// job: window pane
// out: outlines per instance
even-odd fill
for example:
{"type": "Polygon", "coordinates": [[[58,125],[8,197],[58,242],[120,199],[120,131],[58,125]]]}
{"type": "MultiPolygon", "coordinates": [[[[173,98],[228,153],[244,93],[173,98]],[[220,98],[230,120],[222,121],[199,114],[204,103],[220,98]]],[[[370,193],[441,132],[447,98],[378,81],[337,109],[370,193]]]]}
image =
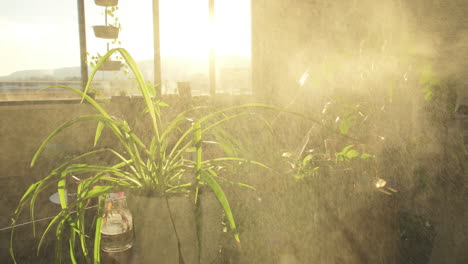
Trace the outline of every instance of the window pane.
{"type": "Polygon", "coordinates": [[[67,97],[71,95],[60,91],[55,91],[36,93],[38,89],[57,82],[76,87],[80,87],[80,73],[79,40],[77,10],[77,1],[49,0],[37,1],[17,0],[15,1],[0,1],[0,57],[2,61],[0,65],[0,100],[48,99],[49,98],[67,97]]]}
{"type": "Polygon", "coordinates": [[[208,81],[208,0],[160,0],[160,33],[163,93],[168,94],[177,93],[177,82],[189,82],[192,90],[192,95],[209,95],[208,81]]]}
{"type": "MultiPolygon", "coordinates": [[[[90,62],[92,61],[91,57],[98,54],[102,55],[106,53],[108,49],[122,47],[126,49],[137,63],[144,76],[147,81],[153,82],[154,78],[153,65],[154,50],[153,45],[153,29],[152,0],[121,0],[118,4],[118,9],[114,13],[114,17],[108,16],[107,21],[111,25],[117,22],[121,27],[117,41],[95,37],[93,26],[105,25],[105,7],[95,5],[94,1],[86,1],[86,13],[87,47],[90,62]]],[[[101,85],[95,89],[98,95],[107,97],[113,95],[131,95],[137,93],[136,81],[132,81],[133,75],[125,73],[125,67],[118,71],[98,71],[95,77],[96,82],[106,85],[101,85]]]]}
{"type": "Polygon", "coordinates": [[[251,23],[250,0],[239,0],[235,1],[225,0],[215,0],[215,14],[216,18],[215,27],[215,43],[217,58],[217,93],[242,94],[251,94],[251,23]]]}
{"type": "Polygon", "coordinates": [[[251,93],[250,74],[250,52],[251,43],[250,0],[229,1],[225,0],[215,0],[215,25],[211,28],[209,20],[209,0],[160,0],[161,46],[163,93],[177,93],[177,82],[189,82],[192,89],[192,95],[209,95],[209,49],[214,46],[216,57],[216,93],[251,93]]]}

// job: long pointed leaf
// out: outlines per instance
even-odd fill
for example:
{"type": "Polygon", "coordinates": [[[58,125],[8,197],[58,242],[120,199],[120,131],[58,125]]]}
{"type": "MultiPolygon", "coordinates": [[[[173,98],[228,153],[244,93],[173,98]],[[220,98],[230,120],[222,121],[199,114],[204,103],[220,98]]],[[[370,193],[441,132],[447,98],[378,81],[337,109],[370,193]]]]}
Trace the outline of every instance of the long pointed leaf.
{"type": "Polygon", "coordinates": [[[56,222],[62,218],[64,211],[61,211],[60,213],[55,216],[46,228],[42,235],[40,240],[38,244],[37,250],[37,254],[39,254],[41,247],[44,241],[45,237],[49,232],[52,227],[56,222]]]}
{"type": "Polygon", "coordinates": [[[55,136],[66,128],[67,128],[76,123],[84,121],[98,121],[109,122],[113,122],[113,120],[109,118],[104,116],[94,115],[91,115],[87,116],[83,116],[69,121],[61,125],[57,128],[43,141],[33,157],[30,165],[33,167],[38,157],[43,151],[48,144],[55,136]]]}
{"type": "Polygon", "coordinates": [[[101,122],[99,122],[96,129],[95,137],[94,142],[94,146],[96,146],[99,140],[103,130],[105,126],[105,124],[101,122]]]}
{"type": "Polygon", "coordinates": [[[201,145],[202,135],[201,126],[199,122],[195,122],[193,125],[194,131],[194,138],[193,142],[195,146],[196,150],[195,165],[195,189],[196,187],[195,196],[195,204],[197,203],[198,199],[199,186],[199,182],[201,178],[202,168],[202,149],[201,145]]]}
{"type": "Polygon", "coordinates": [[[94,262],[95,264],[99,264],[100,262],[100,252],[101,234],[102,222],[106,197],[105,196],[101,196],[99,202],[98,210],[97,211],[96,226],[94,242],[94,251],[93,249],[94,262]]]}
{"type": "Polygon", "coordinates": [[[240,245],[240,240],[239,235],[237,231],[236,224],[227,198],[224,192],[217,182],[217,181],[212,177],[216,175],[214,171],[210,170],[207,172],[203,173],[204,179],[213,191],[218,200],[223,208],[224,211],[226,215],[226,217],[229,223],[230,228],[233,232],[234,233],[234,237],[239,247],[240,245]]]}
{"type": "Polygon", "coordinates": [[[69,247],[70,251],[70,258],[73,264],[77,264],[77,262],[75,254],[75,248],[76,234],[74,230],[72,228],[70,231],[69,247]]]}

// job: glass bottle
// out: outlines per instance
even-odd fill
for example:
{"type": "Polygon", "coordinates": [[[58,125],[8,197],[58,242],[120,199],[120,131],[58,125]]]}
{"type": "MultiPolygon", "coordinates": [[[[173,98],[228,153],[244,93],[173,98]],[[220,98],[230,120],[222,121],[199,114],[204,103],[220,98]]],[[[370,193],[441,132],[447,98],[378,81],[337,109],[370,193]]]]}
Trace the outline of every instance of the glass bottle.
{"type": "Polygon", "coordinates": [[[102,221],[101,232],[101,249],[105,252],[119,252],[124,251],[132,247],[134,239],[133,224],[133,219],[130,211],[127,205],[126,198],[124,192],[120,192],[118,193],[110,193],[107,197],[102,221]]]}

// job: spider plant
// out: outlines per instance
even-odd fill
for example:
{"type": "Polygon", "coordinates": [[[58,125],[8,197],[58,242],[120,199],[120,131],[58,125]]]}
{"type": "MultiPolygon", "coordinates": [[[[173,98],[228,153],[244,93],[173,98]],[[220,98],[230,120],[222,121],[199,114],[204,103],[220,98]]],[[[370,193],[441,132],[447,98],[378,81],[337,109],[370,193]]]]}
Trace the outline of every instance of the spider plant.
{"type": "MultiPolygon", "coordinates": [[[[118,192],[123,189],[140,194],[166,197],[171,194],[184,192],[193,195],[193,201],[197,203],[200,187],[205,186],[211,189],[221,205],[235,240],[240,246],[240,238],[229,202],[220,184],[225,179],[219,176],[217,168],[227,163],[240,162],[251,164],[269,169],[266,165],[259,162],[244,159],[235,155],[224,154],[206,159],[204,139],[217,130],[222,129],[222,125],[232,119],[255,115],[250,108],[264,108],[275,109],[275,107],[259,104],[250,104],[230,107],[219,110],[212,110],[195,118],[191,116],[201,112],[200,108],[194,108],[180,112],[172,121],[163,122],[161,108],[167,105],[156,98],[153,86],[148,86],[134,60],[124,48],[111,49],[100,59],[93,71],[83,92],[69,86],[58,86],[78,94],[96,110],[96,114],[82,116],[71,120],[54,129],[50,135],[43,141],[34,155],[30,165],[34,166],[45,148],[55,136],[76,123],[95,122],[97,126],[94,141],[95,147],[90,151],[68,160],[51,171],[47,176],[30,186],[20,200],[15,212],[14,225],[22,211],[29,205],[31,217],[33,221],[33,231],[35,235],[34,217],[35,203],[39,194],[50,187],[56,186],[60,199],[61,210],[55,216],[42,234],[37,247],[38,254],[43,244],[45,236],[55,228],[56,244],[56,261],[63,260],[61,241],[69,241],[69,257],[73,263],[77,263],[77,252],[81,251],[87,262],[100,263],[100,252],[101,226],[103,219],[105,198],[109,193],[118,192]],[[115,53],[120,53],[135,76],[144,104],[143,114],[149,124],[146,128],[146,132],[150,131],[150,136],[139,134],[137,129],[126,121],[111,116],[102,105],[86,94],[96,73],[105,60],[115,53]],[[82,176],[76,187],[76,199],[67,202],[66,189],[69,174],[82,176]],[[112,147],[98,148],[100,139],[104,129],[108,130],[118,144],[112,147]],[[87,162],[88,159],[104,154],[112,156],[115,161],[110,164],[98,164],[99,162],[87,162]],[[91,215],[87,209],[90,200],[98,198],[97,213],[91,215]]],[[[10,254],[14,260],[13,244],[14,232],[11,233],[10,254]]]]}

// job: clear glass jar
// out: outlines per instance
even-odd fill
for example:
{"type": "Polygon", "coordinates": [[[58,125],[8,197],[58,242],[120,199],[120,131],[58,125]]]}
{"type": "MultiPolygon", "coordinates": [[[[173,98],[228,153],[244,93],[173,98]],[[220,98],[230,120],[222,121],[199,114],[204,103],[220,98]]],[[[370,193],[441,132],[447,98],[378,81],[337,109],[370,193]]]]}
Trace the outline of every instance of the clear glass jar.
{"type": "Polygon", "coordinates": [[[101,228],[101,249],[105,252],[119,252],[124,251],[132,247],[134,239],[133,222],[133,217],[127,205],[125,194],[122,192],[117,193],[112,193],[107,196],[101,228]]]}

